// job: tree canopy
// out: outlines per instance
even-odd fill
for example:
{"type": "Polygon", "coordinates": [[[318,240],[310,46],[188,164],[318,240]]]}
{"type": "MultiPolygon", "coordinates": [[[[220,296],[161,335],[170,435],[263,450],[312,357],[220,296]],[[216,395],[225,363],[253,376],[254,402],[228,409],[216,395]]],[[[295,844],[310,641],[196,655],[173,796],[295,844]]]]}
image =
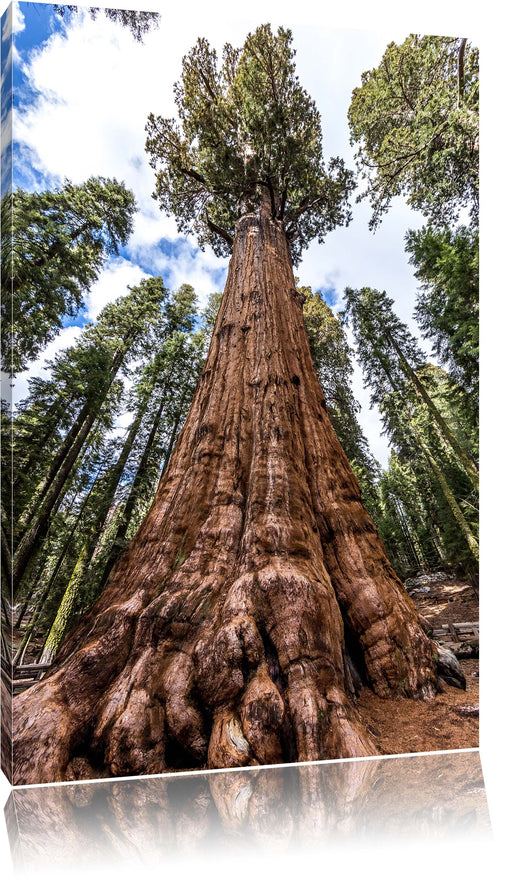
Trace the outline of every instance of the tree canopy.
{"type": "Polygon", "coordinates": [[[62,326],[63,317],[75,314],[83,304],[83,296],[97,277],[108,255],[115,255],[131,233],[133,216],[136,207],[133,193],[115,179],[92,177],[79,186],[66,180],[60,189],[31,193],[18,188],[3,200],[2,246],[9,258],[2,263],[2,287],[5,293],[2,308],[2,347],[5,369],[14,373],[25,369],[62,326]]]}
{"type": "Polygon", "coordinates": [[[375,228],[388,208],[393,197],[403,194],[412,208],[422,211],[431,223],[443,225],[457,221],[462,208],[468,209],[473,223],[478,220],[479,148],[478,107],[478,50],[465,39],[411,35],[400,45],[390,42],[378,67],[362,74],[362,85],[354,90],[348,114],[352,143],[358,146],[357,166],[368,186],[358,199],[369,197],[373,210],[370,226],[375,228]]]}
{"type": "Polygon", "coordinates": [[[263,25],[247,37],[241,50],[226,43],[220,65],[216,51],[201,37],[183,60],[182,79],[174,86],[178,118],[170,119],[150,114],[146,128],[148,135],[146,146],[156,177],[155,197],[164,211],[176,217],[180,232],[197,235],[201,247],[209,243],[217,255],[229,255],[238,217],[267,200],[272,216],[283,222],[295,261],[310,240],[323,237],[337,226],[350,221],[348,197],[354,186],[353,176],[339,157],[323,160],[320,115],[313,101],[296,78],[291,31],[280,28],[273,34],[269,25],[263,25]]]}
{"type": "Polygon", "coordinates": [[[406,238],[406,250],[410,255],[410,262],[415,268],[415,275],[421,284],[417,294],[415,317],[423,334],[432,341],[435,353],[449,369],[453,381],[465,398],[473,420],[478,423],[479,347],[478,313],[479,309],[479,254],[478,249],[479,241],[478,232],[462,226],[455,231],[448,229],[438,231],[427,227],[417,231],[409,231],[406,238]]]}

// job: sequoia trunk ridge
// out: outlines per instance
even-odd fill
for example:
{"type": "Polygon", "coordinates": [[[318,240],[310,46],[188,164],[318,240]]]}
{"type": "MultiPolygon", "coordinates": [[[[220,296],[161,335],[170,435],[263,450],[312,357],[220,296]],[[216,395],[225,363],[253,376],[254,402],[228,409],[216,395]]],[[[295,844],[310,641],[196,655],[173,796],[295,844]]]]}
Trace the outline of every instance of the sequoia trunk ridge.
{"type": "Polygon", "coordinates": [[[334,434],[312,362],[286,236],[280,222],[261,209],[239,219],[224,293],[207,360],[190,409],[150,511],[116,566],[102,595],[66,640],[48,676],[14,701],[15,785],[78,778],[159,773],[180,768],[227,767],[360,756],[377,753],[353,702],[358,672],[380,696],[403,695],[425,698],[434,694],[436,678],[432,644],[421,629],[414,607],[388,562],[380,538],[361,503],[359,485],[334,434]]]}

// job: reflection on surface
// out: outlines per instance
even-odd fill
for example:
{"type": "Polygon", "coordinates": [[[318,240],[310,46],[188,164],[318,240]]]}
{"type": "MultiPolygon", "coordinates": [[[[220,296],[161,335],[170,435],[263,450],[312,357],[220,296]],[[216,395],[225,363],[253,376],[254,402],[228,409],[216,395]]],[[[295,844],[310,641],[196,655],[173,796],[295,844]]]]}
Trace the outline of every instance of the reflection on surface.
{"type": "Polygon", "coordinates": [[[77,867],[94,862],[159,862],[198,852],[207,857],[221,850],[252,850],[277,852],[399,838],[464,838],[487,837],[491,831],[479,753],[471,752],[339,762],[279,768],[258,768],[205,774],[18,789],[12,792],[5,809],[14,867],[19,870],[51,865],[77,867]]]}

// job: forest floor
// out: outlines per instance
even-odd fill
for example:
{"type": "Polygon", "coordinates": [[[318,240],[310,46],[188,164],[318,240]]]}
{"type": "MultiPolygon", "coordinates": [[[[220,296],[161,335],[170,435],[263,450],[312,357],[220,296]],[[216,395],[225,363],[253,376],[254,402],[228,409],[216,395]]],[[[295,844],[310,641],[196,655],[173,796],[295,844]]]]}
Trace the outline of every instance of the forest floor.
{"type": "MultiPolygon", "coordinates": [[[[367,688],[363,688],[358,699],[358,707],[365,723],[372,734],[377,748],[383,754],[395,754],[479,747],[479,658],[460,659],[466,682],[466,691],[444,684],[444,692],[437,694],[432,700],[420,701],[405,698],[397,699],[381,699],[367,688]]],[[[477,594],[470,584],[460,579],[442,577],[427,584],[430,591],[424,594],[415,592],[410,595],[418,610],[428,621],[434,629],[448,623],[479,622],[479,610],[477,594]]]]}

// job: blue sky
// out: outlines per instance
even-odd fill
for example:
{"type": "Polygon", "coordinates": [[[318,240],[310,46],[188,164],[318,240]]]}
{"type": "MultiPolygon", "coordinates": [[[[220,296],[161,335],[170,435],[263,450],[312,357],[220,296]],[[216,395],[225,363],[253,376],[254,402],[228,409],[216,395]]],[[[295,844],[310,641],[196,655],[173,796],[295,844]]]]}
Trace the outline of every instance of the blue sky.
{"type": "MultiPolygon", "coordinates": [[[[160,213],[151,195],[154,179],[144,151],[144,125],[149,111],[174,116],[172,86],[180,74],[181,59],[200,34],[220,51],[226,41],[240,46],[247,32],[262,22],[257,18],[243,20],[214,18],[180,22],[163,8],[160,27],[146,36],[143,46],[135,42],[127,30],[99,16],[96,21],[81,12],[64,23],[47,4],[20,3],[15,28],[15,184],[34,189],[58,185],[65,176],[77,184],[93,174],[120,178],[134,191],[138,206],[134,232],[118,258],[111,259],[86,298],[85,308],[77,318],[66,320],[64,330],[26,374],[16,380],[15,400],[26,395],[28,375],[44,371],[44,360],[74,340],[84,322],[94,320],[103,305],[149,274],[160,275],[171,290],[186,281],[194,286],[202,304],[210,292],[223,288],[228,262],[216,258],[210,250],[200,251],[195,242],[178,236],[175,221],[160,213]]],[[[366,203],[354,205],[352,225],[329,234],[324,244],[312,243],[297,270],[300,283],[322,291],[332,307],[341,309],[344,287],[370,286],[386,291],[395,301],[398,314],[417,333],[413,315],[416,281],[403,249],[405,231],[423,224],[421,215],[411,212],[402,200],[396,200],[375,234],[368,231],[370,208],[366,203]]],[[[346,118],[352,90],[359,85],[362,72],[378,64],[389,40],[402,41],[409,31],[392,26],[374,32],[306,25],[281,16],[272,25],[285,24],[293,29],[298,77],[316,102],[322,116],[325,156],[342,155],[350,168],[354,166],[346,118]]],[[[362,406],[360,420],[374,454],[385,464],[388,454],[387,441],[382,437],[378,412],[369,408],[369,394],[363,389],[360,370],[355,364],[354,391],[362,406]]]]}

